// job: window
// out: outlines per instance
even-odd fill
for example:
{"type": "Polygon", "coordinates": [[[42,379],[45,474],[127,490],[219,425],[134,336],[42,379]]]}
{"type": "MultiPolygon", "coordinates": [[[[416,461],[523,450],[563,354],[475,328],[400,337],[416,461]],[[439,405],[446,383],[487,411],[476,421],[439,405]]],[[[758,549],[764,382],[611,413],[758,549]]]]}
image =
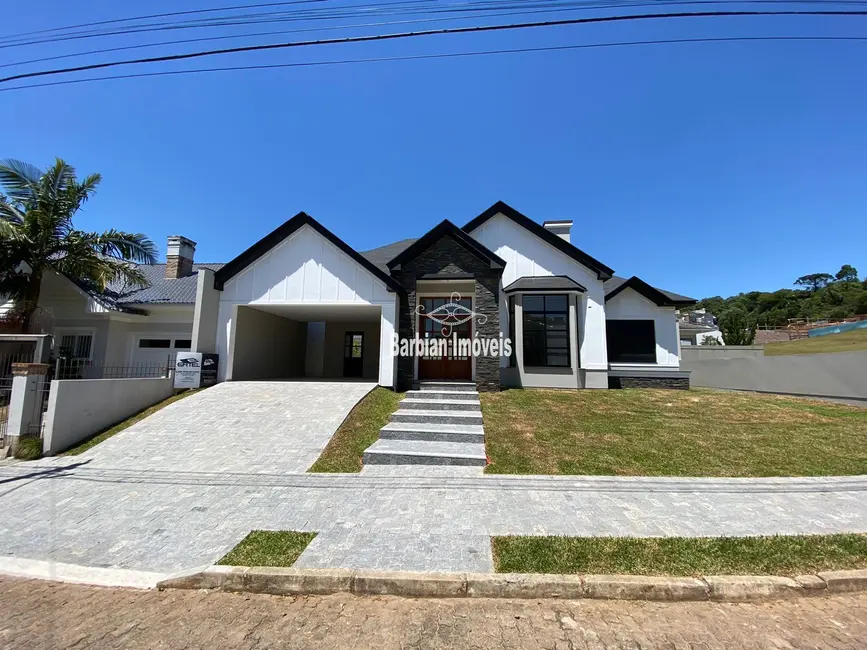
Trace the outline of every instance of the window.
{"type": "Polygon", "coordinates": [[[616,363],[656,363],[656,349],[654,320],[608,320],[606,323],[608,355],[609,362],[616,363]]]}
{"type": "Polygon", "coordinates": [[[167,349],[171,348],[171,339],[140,339],[138,346],[140,348],[163,349],[167,349]]]}
{"type": "Polygon", "coordinates": [[[184,351],[190,350],[191,346],[191,340],[179,339],[174,340],[174,348],[179,350],[184,351]]]}
{"type": "Polygon", "coordinates": [[[70,334],[60,336],[59,356],[70,359],[83,360],[89,360],[91,357],[93,336],[90,334],[70,334]]]}
{"type": "Polygon", "coordinates": [[[346,333],[345,338],[344,358],[362,358],[363,342],[363,333],[346,333]]]}
{"type": "Polygon", "coordinates": [[[559,367],[570,367],[569,336],[568,296],[564,295],[523,295],[523,338],[524,366],[559,367]]]}
{"type": "Polygon", "coordinates": [[[512,351],[509,360],[509,367],[516,367],[517,365],[516,357],[515,314],[515,296],[510,296],[508,299],[508,307],[509,329],[508,336],[512,343],[512,351]]]}

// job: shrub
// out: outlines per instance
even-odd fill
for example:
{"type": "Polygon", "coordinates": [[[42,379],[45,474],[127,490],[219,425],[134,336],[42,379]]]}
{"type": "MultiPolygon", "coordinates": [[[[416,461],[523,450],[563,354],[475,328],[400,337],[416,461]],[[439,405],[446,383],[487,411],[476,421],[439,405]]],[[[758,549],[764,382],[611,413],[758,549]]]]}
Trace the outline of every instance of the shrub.
{"type": "Polygon", "coordinates": [[[756,333],[756,322],[750,323],[746,314],[742,309],[731,309],[724,314],[720,319],[721,332],[726,345],[753,345],[756,333]]]}
{"type": "Polygon", "coordinates": [[[20,436],[13,448],[13,455],[16,459],[27,460],[34,460],[40,458],[42,454],[42,438],[31,436],[20,436]]]}

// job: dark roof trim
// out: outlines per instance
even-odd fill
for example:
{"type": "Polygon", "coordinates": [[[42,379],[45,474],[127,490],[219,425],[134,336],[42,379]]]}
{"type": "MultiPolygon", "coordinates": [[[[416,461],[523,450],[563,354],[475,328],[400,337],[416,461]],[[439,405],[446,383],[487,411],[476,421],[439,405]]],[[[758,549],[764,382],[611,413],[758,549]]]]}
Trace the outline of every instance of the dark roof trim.
{"type": "Polygon", "coordinates": [[[308,225],[384,283],[389,291],[403,293],[403,289],[399,283],[385,273],[309,215],[302,211],[265,236],[220,269],[215,274],[214,282],[216,290],[223,290],[226,282],[264,255],[302,227],[308,225]]]}
{"type": "Polygon", "coordinates": [[[566,275],[560,275],[556,276],[541,276],[523,277],[519,278],[503,289],[505,293],[518,292],[562,291],[577,292],[586,292],[586,288],[566,275]]]}
{"type": "Polygon", "coordinates": [[[605,265],[531,219],[522,214],[502,201],[499,201],[472,220],[463,227],[464,232],[470,233],[495,215],[500,213],[509,218],[552,246],[588,268],[596,272],[599,279],[604,280],[611,278],[614,273],[613,269],[605,265]]]}
{"type": "Polygon", "coordinates": [[[489,262],[492,268],[505,268],[506,262],[479,242],[474,239],[447,219],[441,222],[387,263],[388,269],[393,269],[413,259],[444,236],[449,235],[470,252],[483,261],[489,262]]]}
{"type": "Polygon", "coordinates": [[[472,273],[458,273],[454,274],[444,273],[432,273],[423,275],[417,279],[424,281],[442,281],[465,280],[470,280],[475,279],[476,274],[472,273]]]}
{"type": "Polygon", "coordinates": [[[677,307],[691,305],[696,303],[694,299],[675,300],[666,295],[662,292],[648,284],[636,276],[633,276],[605,295],[606,303],[628,287],[632,289],[658,306],[673,306],[677,307]]]}

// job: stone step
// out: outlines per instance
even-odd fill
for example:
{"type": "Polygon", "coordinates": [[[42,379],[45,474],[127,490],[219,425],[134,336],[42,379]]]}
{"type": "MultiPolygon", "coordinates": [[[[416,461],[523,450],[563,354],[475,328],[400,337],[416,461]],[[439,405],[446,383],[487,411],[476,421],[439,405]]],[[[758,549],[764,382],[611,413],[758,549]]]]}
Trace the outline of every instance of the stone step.
{"type": "Polygon", "coordinates": [[[484,430],[482,426],[472,425],[460,425],[413,423],[401,423],[391,422],[383,427],[380,431],[380,439],[441,441],[446,442],[484,443],[484,430]]]}
{"type": "Polygon", "coordinates": [[[480,444],[432,441],[413,441],[380,439],[363,452],[363,464],[368,465],[443,465],[484,466],[487,462],[484,445],[480,444]]]}
{"type": "Polygon", "coordinates": [[[393,413],[390,421],[404,423],[410,422],[417,423],[442,424],[454,424],[459,425],[466,424],[483,426],[483,420],[481,412],[477,411],[471,411],[455,410],[447,411],[425,410],[405,409],[399,408],[399,410],[393,413]]]}
{"type": "Polygon", "coordinates": [[[400,409],[413,410],[448,411],[481,411],[480,401],[476,400],[453,400],[431,399],[404,398],[399,405],[400,409]]]}
{"type": "Polygon", "coordinates": [[[476,390],[470,391],[459,391],[448,389],[450,390],[411,390],[406,393],[407,398],[419,399],[442,400],[479,400],[479,394],[476,390]]]}
{"type": "Polygon", "coordinates": [[[447,390],[451,391],[472,392],[477,390],[474,382],[462,381],[450,381],[446,380],[440,381],[422,380],[418,382],[418,390],[425,391],[438,391],[447,390]]]}

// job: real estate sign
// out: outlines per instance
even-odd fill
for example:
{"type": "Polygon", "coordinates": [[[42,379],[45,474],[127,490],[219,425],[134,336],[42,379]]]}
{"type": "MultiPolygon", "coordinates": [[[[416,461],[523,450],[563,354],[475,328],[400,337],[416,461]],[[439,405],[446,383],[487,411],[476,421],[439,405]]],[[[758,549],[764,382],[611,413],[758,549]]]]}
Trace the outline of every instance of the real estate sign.
{"type": "Polygon", "coordinates": [[[175,361],[174,388],[200,388],[202,368],[202,353],[186,352],[178,352],[175,361]]]}
{"type": "Polygon", "coordinates": [[[217,383],[218,355],[213,353],[203,353],[202,355],[201,377],[200,386],[203,387],[213,386],[217,383]]]}

